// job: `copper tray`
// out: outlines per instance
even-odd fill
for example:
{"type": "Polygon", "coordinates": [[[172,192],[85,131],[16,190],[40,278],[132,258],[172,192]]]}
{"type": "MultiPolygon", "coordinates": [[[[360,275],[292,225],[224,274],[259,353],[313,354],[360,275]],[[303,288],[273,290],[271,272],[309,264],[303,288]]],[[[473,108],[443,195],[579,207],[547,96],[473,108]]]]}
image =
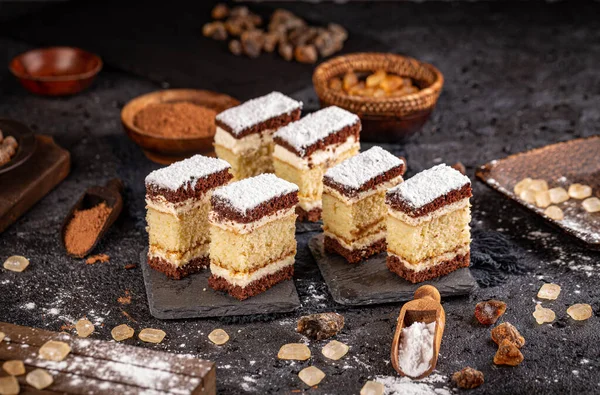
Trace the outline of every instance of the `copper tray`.
{"type": "Polygon", "coordinates": [[[516,196],[513,191],[515,184],[525,177],[537,178],[546,180],[550,188],[561,186],[566,189],[573,183],[580,183],[589,185],[593,188],[592,196],[600,197],[600,135],[578,139],[550,145],[509,156],[503,159],[492,161],[480,167],[476,172],[476,176],[487,185],[543,217],[547,221],[586,243],[591,248],[600,249],[600,213],[588,213],[581,206],[582,200],[571,199],[558,205],[564,211],[564,219],[560,221],[553,220],[545,215],[543,209],[523,201],[516,196]]]}

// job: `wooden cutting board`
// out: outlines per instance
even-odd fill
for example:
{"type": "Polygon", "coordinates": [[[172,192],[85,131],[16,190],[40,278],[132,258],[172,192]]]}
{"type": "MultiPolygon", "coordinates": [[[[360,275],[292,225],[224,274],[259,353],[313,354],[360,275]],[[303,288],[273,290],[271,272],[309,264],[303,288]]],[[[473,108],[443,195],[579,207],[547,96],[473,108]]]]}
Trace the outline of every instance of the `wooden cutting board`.
{"type": "Polygon", "coordinates": [[[69,174],[70,168],[70,156],[69,152],[57,145],[50,136],[36,135],[37,145],[34,153],[27,161],[20,166],[6,173],[0,175],[0,234],[36,203],[47,194],[69,174]]]}
{"type": "MultiPolygon", "coordinates": [[[[216,393],[216,371],[214,362],[199,359],[189,355],[179,355],[113,342],[102,341],[89,338],[81,338],[67,334],[0,322],[0,331],[5,334],[4,340],[0,341],[0,364],[8,360],[23,360],[27,372],[40,368],[47,370],[53,377],[53,384],[41,392],[26,384],[25,375],[17,376],[23,394],[156,394],[190,394],[207,395],[216,393]],[[39,348],[50,339],[65,342],[71,347],[71,351],[63,361],[58,362],[41,359],[38,354],[39,348]]],[[[0,371],[0,376],[6,376],[5,372],[0,371]]]]}

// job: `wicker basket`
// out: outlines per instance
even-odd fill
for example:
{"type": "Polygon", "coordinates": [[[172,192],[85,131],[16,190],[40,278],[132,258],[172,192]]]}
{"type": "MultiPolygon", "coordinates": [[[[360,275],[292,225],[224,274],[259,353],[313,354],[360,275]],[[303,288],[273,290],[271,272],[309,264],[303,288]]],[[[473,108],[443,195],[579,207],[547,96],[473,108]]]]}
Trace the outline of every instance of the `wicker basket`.
{"type": "Polygon", "coordinates": [[[387,53],[356,53],[334,58],[318,66],[313,75],[313,84],[323,107],[333,105],[346,109],[361,116],[365,115],[369,116],[401,118],[424,112],[429,113],[435,105],[443,87],[443,76],[435,67],[429,64],[420,62],[413,58],[387,53]],[[358,72],[373,72],[382,69],[389,73],[412,78],[421,89],[416,93],[398,97],[371,97],[351,96],[342,91],[334,91],[328,87],[328,81],[334,77],[341,77],[348,71],[352,70],[358,72]]]}

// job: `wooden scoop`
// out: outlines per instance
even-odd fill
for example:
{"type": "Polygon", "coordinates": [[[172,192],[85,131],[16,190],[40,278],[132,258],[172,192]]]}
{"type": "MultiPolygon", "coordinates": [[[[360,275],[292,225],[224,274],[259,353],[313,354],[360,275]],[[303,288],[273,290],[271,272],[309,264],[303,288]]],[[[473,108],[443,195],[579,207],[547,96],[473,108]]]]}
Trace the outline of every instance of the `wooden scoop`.
{"type": "Polygon", "coordinates": [[[122,210],[123,206],[123,200],[121,194],[123,187],[123,183],[118,179],[112,179],[104,187],[100,186],[95,186],[88,188],[71,209],[63,222],[61,229],[61,242],[66,251],[69,256],[77,258],[82,258],[89,254],[96,246],[99,241],[118,217],[122,210]],[[81,254],[72,254],[67,250],[65,242],[66,230],[76,211],[90,209],[102,203],[103,202],[112,209],[93,244],[88,250],[81,254]]]}
{"type": "Polygon", "coordinates": [[[394,369],[403,376],[409,376],[402,371],[399,365],[399,347],[401,342],[402,330],[415,322],[422,322],[428,324],[436,321],[433,345],[433,356],[430,362],[430,368],[420,376],[410,378],[417,379],[421,379],[430,375],[436,366],[445,324],[445,312],[440,303],[441,298],[439,292],[434,286],[429,285],[425,285],[418,288],[415,292],[413,300],[405,303],[400,312],[398,319],[391,350],[391,359],[394,369]]]}

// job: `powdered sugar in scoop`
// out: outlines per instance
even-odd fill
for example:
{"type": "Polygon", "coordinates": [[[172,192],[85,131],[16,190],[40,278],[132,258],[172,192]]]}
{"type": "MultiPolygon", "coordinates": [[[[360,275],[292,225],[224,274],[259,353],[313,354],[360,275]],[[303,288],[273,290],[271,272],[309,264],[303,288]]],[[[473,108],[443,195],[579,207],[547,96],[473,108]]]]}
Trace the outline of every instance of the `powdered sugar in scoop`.
{"type": "Polygon", "coordinates": [[[244,214],[248,211],[253,209],[263,203],[275,198],[286,195],[290,193],[298,191],[298,187],[294,184],[277,177],[273,174],[261,174],[261,175],[239,181],[217,189],[213,194],[213,199],[216,199],[229,205],[238,211],[244,214]]]}
{"type": "Polygon", "coordinates": [[[335,106],[331,106],[308,115],[295,122],[291,123],[277,131],[274,136],[288,143],[299,153],[304,156],[307,148],[330,135],[356,123],[360,121],[357,115],[354,114],[335,106]]]}
{"type": "Polygon", "coordinates": [[[398,363],[403,372],[410,377],[419,377],[431,367],[431,362],[433,358],[433,344],[435,328],[435,321],[428,324],[421,322],[414,322],[409,326],[402,329],[402,334],[401,341],[399,346],[398,363]]]}
{"type": "Polygon", "coordinates": [[[470,182],[469,178],[458,171],[445,164],[440,164],[419,173],[402,183],[388,191],[388,195],[395,195],[410,206],[414,208],[419,208],[452,191],[459,189],[470,182]]]}
{"type": "Polygon", "coordinates": [[[289,114],[295,110],[302,108],[303,103],[292,99],[279,92],[272,92],[272,93],[248,101],[237,106],[226,110],[220,113],[216,117],[217,120],[227,125],[231,128],[231,134],[237,136],[246,129],[260,123],[285,114],[289,114]]]}
{"type": "Polygon", "coordinates": [[[162,188],[175,191],[189,182],[189,187],[194,188],[198,179],[204,178],[212,174],[222,171],[231,167],[226,161],[219,159],[207,157],[200,155],[195,155],[193,157],[174,163],[169,166],[153,171],[145,178],[145,185],[153,185],[162,188]]]}
{"type": "Polygon", "coordinates": [[[325,174],[326,177],[337,183],[345,186],[349,188],[358,190],[366,183],[380,175],[384,174],[388,171],[403,164],[402,160],[377,145],[370,149],[346,160],[339,164],[329,169],[325,174]]]}

